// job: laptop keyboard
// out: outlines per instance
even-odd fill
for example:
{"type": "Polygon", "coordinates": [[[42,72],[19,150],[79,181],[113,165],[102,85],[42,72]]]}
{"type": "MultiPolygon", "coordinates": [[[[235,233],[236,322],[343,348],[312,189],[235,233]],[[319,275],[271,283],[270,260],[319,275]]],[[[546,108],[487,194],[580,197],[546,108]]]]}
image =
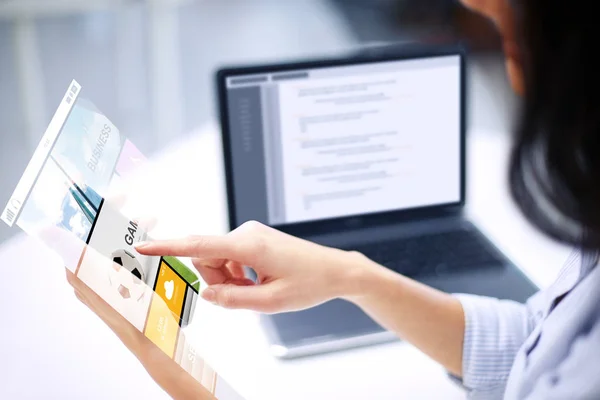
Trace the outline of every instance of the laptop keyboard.
{"type": "Polygon", "coordinates": [[[366,245],[357,246],[347,249],[359,251],[370,259],[406,276],[412,277],[416,276],[437,275],[480,268],[502,267],[503,262],[500,258],[489,250],[487,245],[476,231],[469,229],[461,229],[451,231],[393,240],[366,245]]]}

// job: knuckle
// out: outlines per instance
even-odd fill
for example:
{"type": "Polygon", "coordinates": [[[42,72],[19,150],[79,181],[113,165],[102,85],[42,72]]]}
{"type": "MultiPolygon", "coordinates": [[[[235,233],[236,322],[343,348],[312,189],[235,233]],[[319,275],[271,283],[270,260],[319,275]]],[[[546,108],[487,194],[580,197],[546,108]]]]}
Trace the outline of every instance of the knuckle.
{"type": "Polygon", "coordinates": [[[265,294],[264,298],[264,302],[266,306],[272,306],[278,303],[280,296],[277,292],[276,290],[270,290],[265,294]]]}
{"type": "Polygon", "coordinates": [[[189,243],[193,243],[198,239],[201,237],[197,235],[189,235],[183,240],[189,243]]]}
{"type": "Polygon", "coordinates": [[[223,288],[219,293],[218,300],[218,304],[225,308],[234,308],[236,304],[236,301],[230,288],[223,288]]]}
{"type": "Polygon", "coordinates": [[[261,223],[256,221],[247,221],[230,234],[232,239],[235,239],[236,249],[248,259],[244,260],[253,263],[259,263],[268,249],[269,241],[267,240],[269,228],[261,223]]]}
{"type": "Polygon", "coordinates": [[[266,312],[274,312],[279,309],[283,301],[284,297],[284,292],[278,289],[274,289],[268,291],[265,295],[263,301],[263,307],[266,312]]]}
{"type": "Polygon", "coordinates": [[[193,236],[191,240],[190,241],[191,246],[196,249],[205,249],[209,247],[210,245],[210,241],[208,238],[201,236],[193,236]]]}
{"type": "Polygon", "coordinates": [[[260,255],[264,254],[267,248],[268,243],[266,239],[263,235],[257,234],[252,237],[250,244],[251,244],[251,246],[252,250],[255,254],[260,255]]]}
{"type": "Polygon", "coordinates": [[[261,223],[257,221],[253,220],[251,220],[244,223],[240,226],[240,229],[244,231],[249,231],[254,232],[262,230],[265,226],[261,223]]]}
{"type": "Polygon", "coordinates": [[[348,252],[348,254],[353,258],[359,260],[363,260],[368,258],[362,253],[358,251],[353,250],[348,252]]]}
{"type": "Polygon", "coordinates": [[[281,290],[277,290],[272,293],[270,300],[270,303],[274,308],[279,309],[284,304],[286,297],[286,293],[281,290]]]}

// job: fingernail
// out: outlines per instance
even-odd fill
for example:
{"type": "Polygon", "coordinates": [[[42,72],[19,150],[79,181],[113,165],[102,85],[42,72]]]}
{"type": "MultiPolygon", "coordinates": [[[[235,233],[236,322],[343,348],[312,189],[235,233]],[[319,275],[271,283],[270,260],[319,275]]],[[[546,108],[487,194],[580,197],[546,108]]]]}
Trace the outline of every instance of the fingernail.
{"type": "Polygon", "coordinates": [[[213,289],[209,288],[206,288],[201,294],[202,298],[205,300],[214,304],[216,304],[216,293],[213,289]]]}
{"type": "Polygon", "coordinates": [[[138,249],[145,247],[148,245],[148,242],[144,241],[141,241],[134,245],[135,248],[138,249]]]}

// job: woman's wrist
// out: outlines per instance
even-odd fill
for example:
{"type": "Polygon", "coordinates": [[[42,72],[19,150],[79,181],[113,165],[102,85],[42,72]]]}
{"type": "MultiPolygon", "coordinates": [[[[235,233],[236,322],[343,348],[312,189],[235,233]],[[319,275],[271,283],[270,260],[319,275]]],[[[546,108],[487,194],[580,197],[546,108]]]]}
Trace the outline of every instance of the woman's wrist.
{"type": "Polygon", "coordinates": [[[353,302],[360,297],[368,295],[371,291],[377,287],[377,281],[381,279],[381,266],[359,253],[351,252],[343,252],[334,281],[332,285],[335,292],[334,297],[339,298],[353,302]]]}

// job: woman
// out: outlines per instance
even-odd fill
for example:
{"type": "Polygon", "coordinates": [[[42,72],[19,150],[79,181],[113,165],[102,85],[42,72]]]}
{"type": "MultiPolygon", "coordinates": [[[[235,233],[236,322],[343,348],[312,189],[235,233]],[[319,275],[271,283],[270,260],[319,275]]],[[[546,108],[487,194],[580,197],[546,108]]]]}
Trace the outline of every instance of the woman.
{"type": "Polygon", "coordinates": [[[597,96],[600,81],[594,49],[598,46],[594,21],[593,2],[540,0],[464,0],[464,4],[490,18],[502,34],[508,72],[514,89],[524,97],[522,115],[516,134],[510,166],[510,188],[515,201],[532,224],[551,237],[583,249],[583,257],[572,259],[554,285],[532,297],[525,305],[474,296],[454,296],[440,292],[392,272],[357,254],[324,247],[292,237],[256,223],[248,223],[223,237],[202,237],[142,244],[137,249],[142,254],[192,257],[194,264],[210,286],[202,294],[206,300],[227,308],[243,308],[270,313],[304,309],[335,298],[343,298],[357,305],[383,326],[410,342],[441,364],[462,383],[472,398],[541,399],[600,399],[600,381],[597,370],[600,360],[600,274],[593,255],[600,247],[600,148],[600,101],[597,96]],[[244,277],[242,265],[252,266],[260,279],[256,285],[244,277]]]}

